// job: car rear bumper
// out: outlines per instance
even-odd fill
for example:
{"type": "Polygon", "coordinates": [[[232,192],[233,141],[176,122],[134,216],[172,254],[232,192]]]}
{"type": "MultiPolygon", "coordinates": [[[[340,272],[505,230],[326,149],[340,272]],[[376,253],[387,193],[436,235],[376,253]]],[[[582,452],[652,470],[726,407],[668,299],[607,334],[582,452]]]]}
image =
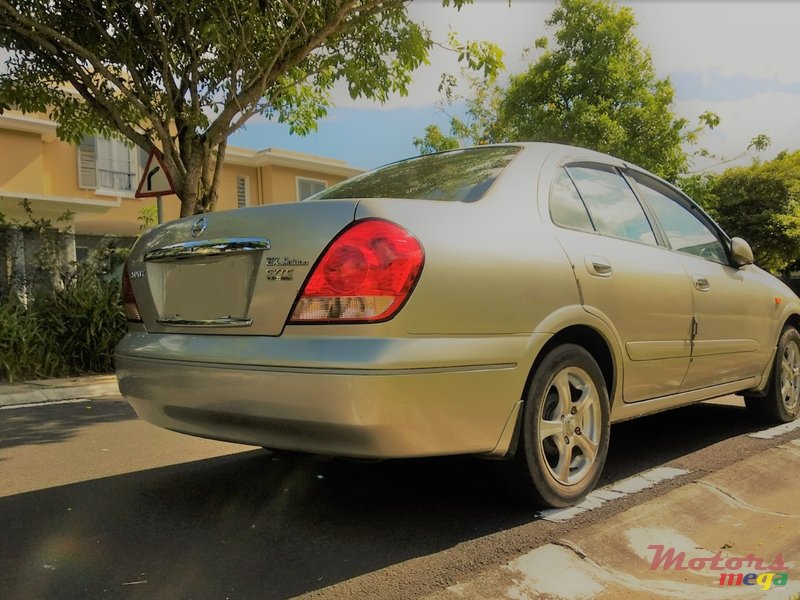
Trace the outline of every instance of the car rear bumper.
{"type": "Polygon", "coordinates": [[[366,350],[358,345],[370,343],[356,339],[340,340],[339,352],[329,343],[329,361],[313,363],[320,349],[313,339],[285,344],[283,356],[293,356],[293,366],[276,358],[282,338],[247,338],[129,333],[117,348],[116,362],[120,391],[144,420],[169,429],[203,437],[281,449],[354,457],[388,458],[473,453],[504,454],[508,447],[527,373],[517,362],[531,342],[529,337],[458,339],[429,338],[382,341],[382,356],[372,358],[367,367],[335,366],[366,350]],[[450,345],[463,364],[442,364],[442,356],[450,345]],[[191,360],[212,356],[228,355],[227,361],[191,360]],[[253,362],[255,345],[261,345],[260,365],[253,362]],[[465,346],[472,347],[472,360],[465,360],[465,346]],[[182,360],[173,360],[164,353],[168,349],[182,360]],[[304,345],[312,357],[301,355],[304,345]]]}

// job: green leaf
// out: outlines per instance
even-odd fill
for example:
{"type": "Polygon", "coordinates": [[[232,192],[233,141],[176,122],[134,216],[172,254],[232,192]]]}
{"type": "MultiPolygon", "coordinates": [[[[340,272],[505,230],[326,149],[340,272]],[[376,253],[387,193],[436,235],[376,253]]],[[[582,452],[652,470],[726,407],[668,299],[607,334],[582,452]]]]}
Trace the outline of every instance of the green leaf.
{"type": "MultiPolygon", "coordinates": [[[[88,133],[124,138],[146,150],[161,147],[172,173],[183,216],[214,209],[218,180],[207,181],[219,150],[224,151],[226,138],[257,114],[287,123],[293,133],[303,135],[315,130],[317,121],[327,114],[332,86],[344,79],[350,95],[385,102],[392,93],[406,94],[413,71],[426,62],[433,42],[429,31],[409,17],[405,2],[389,0],[378,2],[329,0],[270,2],[262,0],[154,0],[150,2],[53,2],[49,0],[10,0],[0,6],[0,46],[11,51],[0,79],[0,111],[13,107],[25,113],[49,114],[58,123],[57,136],[76,144],[88,133]]],[[[463,45],[461,60],[475,69],[493,73],[502,63],[498,50],[483,42],[463,45]]],[[[460,9],[471,0],[443,0],[442,4],[460,9]]]]}

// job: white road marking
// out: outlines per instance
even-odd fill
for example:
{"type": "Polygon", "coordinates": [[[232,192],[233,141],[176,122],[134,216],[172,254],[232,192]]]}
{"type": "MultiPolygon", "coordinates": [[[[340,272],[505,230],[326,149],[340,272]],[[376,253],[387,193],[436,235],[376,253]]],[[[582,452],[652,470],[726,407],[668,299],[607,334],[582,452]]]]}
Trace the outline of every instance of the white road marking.
{"type": "Polygon", "coordinates": [[[594,491],[589,494],[584,501],[575,506],[561,509],[548,509],[540,512],[539,515],[542,519],[554,522],[561,522],[572,518],[577,515],[598,507],[608,501],[615,500],[646,489],[664,481],[689,473],[688,470],[666,467],[657,467],[646,472],[594,491]]]}
{"type": "Polygon", "coordinates": [[[748,434],[752,437],[760,439],[771,439],[796,429],[800,428],[800,419],[793,420],[794,421],[754,433],[748,434]]]}
{"type": "Polygon", "coordinates": [[[46,406],[66,404],[83,403],[91,402],[91,399],[70,399],[68,400],[44,401],[40,402],[17,404],[6,406],[0,406],[0,410],[7,410],[22,409],[26,408],[46,406]]]}

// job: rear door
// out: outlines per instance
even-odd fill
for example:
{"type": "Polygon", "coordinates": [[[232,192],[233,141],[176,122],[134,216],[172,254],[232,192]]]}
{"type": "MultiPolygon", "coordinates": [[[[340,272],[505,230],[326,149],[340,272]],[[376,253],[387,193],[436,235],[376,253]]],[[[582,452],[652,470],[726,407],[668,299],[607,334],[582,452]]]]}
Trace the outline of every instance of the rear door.
{"type": "Polygon", "coordinates": [[[590,163],[575,163],[559,170],[553,184],[550,201],[551,219],[560,227],[557,236],[572,262],[585,309],[603,319],[617,331],[626,353],[623,375],[623,398],[627,403],[677,393],[689,366],[692,300],[689,281],[678,257],[659,244],[648,217],[625,179],[613,166],[590,163]]]}

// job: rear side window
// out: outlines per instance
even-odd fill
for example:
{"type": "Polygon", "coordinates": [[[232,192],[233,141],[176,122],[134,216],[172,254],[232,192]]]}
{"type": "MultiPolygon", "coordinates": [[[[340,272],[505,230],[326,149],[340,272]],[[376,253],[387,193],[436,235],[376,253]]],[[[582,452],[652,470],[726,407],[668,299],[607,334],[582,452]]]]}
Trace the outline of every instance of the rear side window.
{"type": "Polygon", "coordinates": [[[550,211],[553,222],[559,225],[593,232],[594,229],[586,208],[571,179],[564,169],[560,169],[554,181],[550,196],[550,211]]]}
{"type": "Polygon", "coordinates": [[[584,166],[568,166],[567,170],[572,178],[598,232],[607,235],[624,238],[653,245],[657,244],[652,228],[639,202],[625,179],[612,168],[599,165],[590,167],[584,166]]]}
{"type": "Polygon", "coordinates": [[[513,146],[473,148],[429,155],[398,162],[338,184],[311,198],[316,199],[379,198],[421,199],[440,201],[474,202],[481,199],[494,182],[521,149],[513,146]]]}

